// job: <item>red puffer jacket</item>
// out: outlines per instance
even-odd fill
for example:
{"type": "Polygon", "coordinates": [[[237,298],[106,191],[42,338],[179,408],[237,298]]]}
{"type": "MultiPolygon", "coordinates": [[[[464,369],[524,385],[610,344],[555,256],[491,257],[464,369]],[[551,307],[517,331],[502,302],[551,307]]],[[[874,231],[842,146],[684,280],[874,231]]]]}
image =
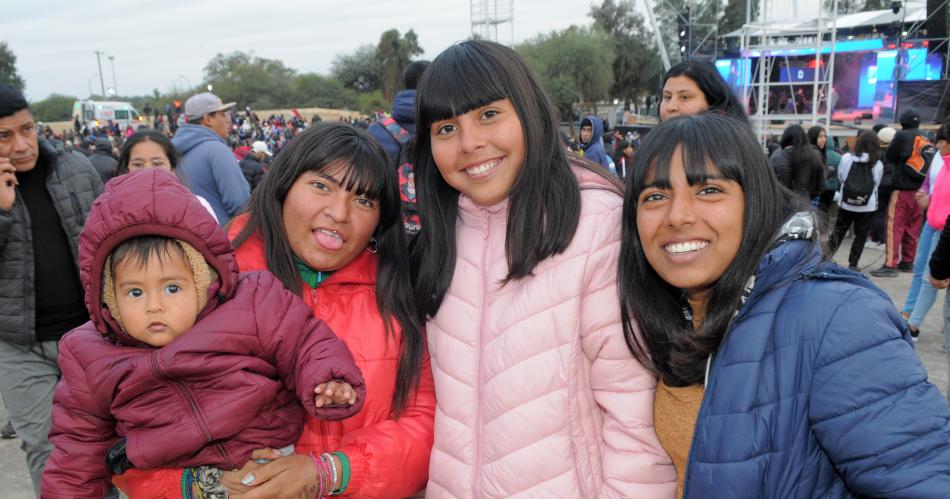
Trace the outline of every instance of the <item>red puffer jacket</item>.
{"type": "MultiPolygon", "coordinates": [[[[401,498],[410,496],[421,490],[427,482],[429,457],[433,442],[435,395],[428,354],[424,358],[418,387],[399,418],[394,418],[391,412],[399,356],[400,330],[388,338],[375,299],[376,256],[365,252],[345,267],[335,272],[315,290],[304,285],[304,297],[317,316],[323,318],[349,347],[366,380],[366,404],[359,414],[344,420],[328,422],[308,417],[304,431],[297,443],[297,452],[345,451],[352,464],[351,480],[344,496],[363,498],[401,498]]],[[[150,473],[132,470],[113,480],[132,499],[165,499],[180,498],[181,470],[166,469],[150,473]]],[[[262,239],[256,234],[237,249],[237,259],[242,270],[267,269],[262,239]]],[[[246,214],[232,220],[229,232],[233,238],[247,220],[246,214]]]]}
{"type": "Polygon", "coordinates": [[[128,459],[140,470],[164,466],[187,467],[208,464],[228,469],[242,466],[255,448],[284,446],[296,440],[302,430],[306,411],[312,417],[338,419],[355,415],[365,397],[364,381],[347,348],[301,299],[288,292],[270,272],[239,273],[228,238],[201,204],[168,172],[152,169],[114,179],[93,205],[80,239],[80,272],[92,321],[67,334],[61,342],[59,363],[63,374],[55,393],[50,438],[55,447],[43,474],[42,497],[102,497],[106,492],[110,475],[105,462],[106,451],[121,437],[126,438],[128,459]],[[182,240],[197,248],[221,278],[209,288],[209,300],[192,329],[162,348],[142,344],[120,329],[101,300],[102,274],[107,255],[122,241],[145,234],[158,234],[182,240]],[[313,387],[333,379],[344,379],[360,391],[358,405],[315,409],[313,387]]]}

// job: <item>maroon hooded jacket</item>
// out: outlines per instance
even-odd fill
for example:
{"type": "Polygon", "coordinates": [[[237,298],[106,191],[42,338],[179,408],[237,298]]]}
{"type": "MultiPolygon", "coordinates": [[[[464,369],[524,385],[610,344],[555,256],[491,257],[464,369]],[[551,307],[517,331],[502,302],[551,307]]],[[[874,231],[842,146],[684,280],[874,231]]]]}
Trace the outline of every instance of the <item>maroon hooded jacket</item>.
{"type": "Polygon", "coordinates": [[[43,474],[42,497],[104,497],[112,477],[106,465],[106,452],[121,437],[126,438],[128,458],[136,468],[215,466],[225,469],[241,468],[253,450],[264,447],[279,448],[295,442],[302,430],[306,411],[320,419],[343,419],[359,412],[366,394],[363,379],[347,347],[322,321],[313,317],[311,309],[267,271],[240,273],[227,235],[199,202],[170,172],[148,169],[113,179],[93,205],[80,238],[79,265],[91,321],[68,333],[61,342],[59,362],[63,377],[55,391],[50,439],[54,448],[43,474]],[[145,345],[122,331],[102,301],[102,274],[107,255],[121,242],[140,235],[161,235],[185,241],[201,252],[220,277],[208,290],[209,301],[190,330],[160,349],[145,345]],[[315,407],[313,390],[317,384],[341,378],[358,391],[358,403],[353,406],[315,407]]]}

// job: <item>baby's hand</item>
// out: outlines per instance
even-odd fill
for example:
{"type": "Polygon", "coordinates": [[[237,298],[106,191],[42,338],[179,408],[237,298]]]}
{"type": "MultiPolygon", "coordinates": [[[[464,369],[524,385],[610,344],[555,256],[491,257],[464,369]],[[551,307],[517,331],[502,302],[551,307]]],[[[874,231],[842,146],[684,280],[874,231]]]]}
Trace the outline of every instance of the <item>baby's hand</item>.
{"type": "Polygon", "coordinates": [[[343,404],[354,405],[357,399],[357,392],[350,384],[340,380],[336,380],[317,385],[314,391],[316,395],[315,400],[315,404],[318,409],[328,405],[335,404],[343,404]]]}

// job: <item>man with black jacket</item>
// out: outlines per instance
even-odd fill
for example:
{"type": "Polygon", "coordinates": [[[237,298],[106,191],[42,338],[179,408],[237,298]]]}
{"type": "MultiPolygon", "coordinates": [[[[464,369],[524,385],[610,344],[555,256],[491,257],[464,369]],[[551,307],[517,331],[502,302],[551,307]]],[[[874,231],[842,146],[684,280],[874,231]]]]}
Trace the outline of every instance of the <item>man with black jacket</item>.
{"type": "Polygon", "coordinates": [[[35,491],[39,493],[41,473],[52,447],[48,441],[53,394],[59,380],[58,341],[67,332],[89,320],[77,264],[78,238],[91,204],[103,187],[99,176],[88,159],[76,154],[57,151],[47,143],[39,140],[32,114],[22,93],[9,84],[0,84],[0,391],[22,443],[35,491]]]}
{"type": "Polygon", "coordinates": [[[923,177],[915,178],[910,175],[904,165],[913,152],[915,138],[924,134],[919,128],[920,116],[916,110],[910,109],[900,114],[901,131],[897,132],[884,157],[885,175],[881,186],[893,188],[887,209],[885,231],[885,261],[882,267],[870,273],[877,277],[896,277],[899,271],[912,272],[918,239],[920,234],[923,214],[915,199],[915,194],[923,182],[923,177]]]}

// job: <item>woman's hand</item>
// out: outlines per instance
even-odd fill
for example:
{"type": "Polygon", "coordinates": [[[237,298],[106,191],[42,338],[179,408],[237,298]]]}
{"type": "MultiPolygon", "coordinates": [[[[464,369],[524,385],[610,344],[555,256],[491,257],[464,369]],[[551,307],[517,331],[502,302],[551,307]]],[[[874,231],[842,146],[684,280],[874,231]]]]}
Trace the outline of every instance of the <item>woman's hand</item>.
{"type": "Polygon", "coordinates": [[[263,465],[258,465],[252,461],[239,471],[225,473],[220,482],[228,489],[229,497],[245,499],[260,499],[271,498],[278,499],[301,498],[315,498],[319,490],[319,482],[316,472],[316,468],[312,458],[305,454],[299,454],[279,458],[263,465]]]}
{"type": "Polygon", "coordinates": [[[917,204],[922,210],[926,210],[929,205],[929,195],[921,191],[917,191],[915,194],[915,200],[917,204]]]}
{"type": "Polygon", "coordinates": [[[932,277],[933,276],[928,276],[929,281],[932,287],[936,289],[943,289],[947,288],[950,283],[950,279],[938,280],[932,277]]]}
{"type": "Polygon", "coordinates": [[[341,405],[345,404],[353,406],[357,399],[357,392],[350,384],[340,380],[335,380],[327,383],[323,383],[317,386],[314,391],[316,395],[315,400],[315,404],[317,408],[321,408],[330,405],[336,404],[341,405]]]}

